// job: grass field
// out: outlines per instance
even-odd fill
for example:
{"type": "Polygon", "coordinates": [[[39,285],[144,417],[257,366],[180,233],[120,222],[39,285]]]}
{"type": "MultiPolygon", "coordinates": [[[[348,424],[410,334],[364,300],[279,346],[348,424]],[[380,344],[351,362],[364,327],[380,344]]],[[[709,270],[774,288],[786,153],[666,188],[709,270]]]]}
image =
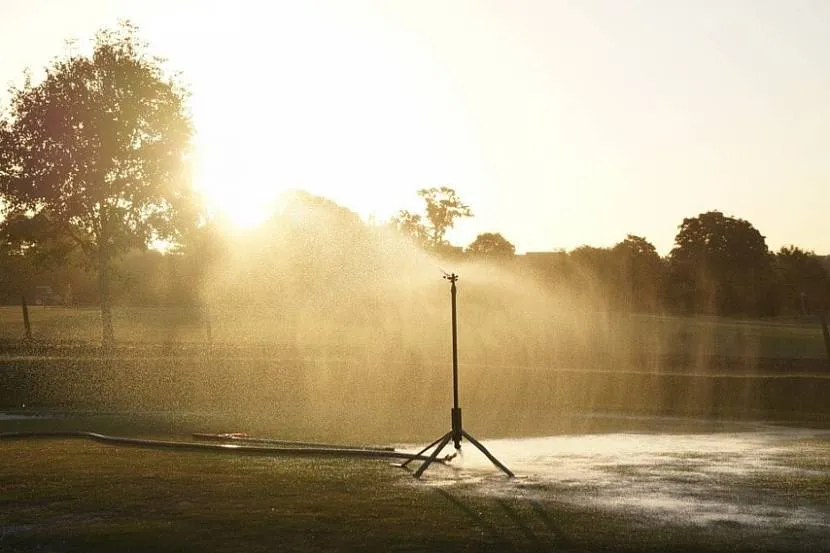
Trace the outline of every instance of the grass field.
{"type": "MultiPolygon", "coordinates": [[[[462,352],[471,359],[489,356],[502,362],[521,360],[549,360],[559,354],[573,355],[583,349],[620,359],[657,355],[690,358],[707,357],[805,359],[826,360],[826,351],[819,322],[810,317],[793,318],[743,319],[712,317],[686,317],[614,313],[574,313],[571,325],[568,313],[559,313],[547,320],[531,318],[525,327],[516,321],[517,315],[505,319],[504,325],[489,326],[490,336],[479,336],[478,312],[466,321],[462,310],[460,325],[461,345],[468,348],[462,352]],[[571,326],[580,328],[576,334],[571,326]]],[[[205,343],[209,336],[214,343],[236,345],[281,344],[363,348],[373,341],[382,341],[444,357],[445,351],[434,352],[435,345],[444,345],[448,321],[421,322],[418,329],[400,329],[383,322],[354,322],[355,328],[340,328],[341,323],[324,320],[315,321],[310,331],[299,332],[294,314],[266,307],[212,309],[208,315],[209,326],[202,311],[186,308],[132,308],[114,308],[114,322],[117,340],[127,343],[172,344],[205,343]],[[412,330],[412,340],[399,334],[412,330]],[[434,328],[436,332],[424,332],[422,327],[434,328]]],[[[34,307],[29,308],[33,338],[43,342],[97,343],[100,339],[100,312],[95,308],[34,307]]],[[[3,305],[0,309],[0,343],[18,341],[25,336],[21,308],[3,305]]]]}
{"type": "MultiPolygon", "coordinates": [[[[40,551],[81,552],[144,551],[198,552],[209,551],[562,551],[733,551],[737,552],[824,551],[830,534],[820,526],[734,522],[699,523],[684,518],[649,517],[637,510],[609,507],[598,500],[597,482],[587,479],[556,487],[522,475],[512,482],[492,472],[462,473],[443,467],[431,468],[419,483],[407,472],[382,461],[303,458],[260,458],[133,449],[72,440],[0,441],[0,550],[7,552],[40,551]]],[[[825,458],[803,458],[796,444],[793,465],[811,478],[805,479],[793,471],[771,478],[759,472],[714,486],[711,496],[724,495],[739,513],[780,496],[786,510],[788,497],[803,496],[798,503],[822,510],[830,508],[830,473],[825,458]]],[[[74,416],[69,418],[0,420],[0,431],[83,426],[124,434],[163,435],[175,428],[184,433],[192,423],[74,416]]],[[[723,462],[722,455],[701,451],[675,469],[672,478],[681,478],[691,462],[723,462]]],[[[624,477],[639,469],[629,463],[614,467],[612,474],[624,477]]],[[[629,498],[642,493],[629,488],[629,498]]]]}
{"type": "MultiPolygon", "coordinates": [[[[259,310],[254,318],[233,310],[212,312],[213,345],[208,344],[201,314],[190,310],[141,308],[116,311],[117,336],[122,339],[115,351],[103,352],[97,347],[98,311],[38,306],[30,311],[36,343],[26,345],[13,335],[22,329],[16,308],[0,309],[0,329],[8,339],[0,342],[0,408],[225,413],[235,429],[285,433],[318,433],[318,438],[339,437],[350,439],[378,435],[397,440],[421,440],[446,424],[449,395],[450,344],[444,329],[427,329],[422,343],[408,336],[363,332],[328,332],[321,320],[316,331],[297,335],[275,310],[259,310]]],[[[819,423],[830,418],[830,369],[820,356],[823,344],[819,326],[804,320],[744,320],[593,314],[587,319],[592,336],[567,334],[567,326],[541,326],[531,338],[506,336],[486,344],[475,324],[462,325],[460,345],[462,401],[474,430],[492,436],[527,436],[593,429],[597,419],[580,419],[580,414],[597,412],[774,420],[819,423]]]]}
{"type": "MultiPolygon", "coordinates": [[[[0,551],[586,551],[824,551],[830,538],[825,527],[791,522],[787,512],[830,513],[830,472],[825,462],[829,442],[822,438],[808,446],[793,442],[778,460],[786,470],[717,478],[678,503],[682,506],[724,500],[739,515],[762,510],[768,522],[757,524],[732,516],[706,523],[675,517],[654,517],[634,508],[620,508],[614,497],[666,500],[625,482],[678,483],[710,478],[700,466],[730,463],[722,452],[682,453],[668,460],[660,453],[643,465],[634,451],[599,463],[600,470],[625,484],[613,489],[596,480],[504,479],[492,473],[460,472],[439,466],[421,482],[384,461],[301,458],[258,458],[143,450],[72,440],[0,441],[0,551]]],[[[277,310],[258,310],[255,316],[235,310],[211,312],[211,346],[201,313],[174,309],[116,309],[117,349],[100,351],[98,310],[35,307],[30,310],[35,343],[22,343],[22,322],[18,308],[0,308],[0,408],[18,418],[0,417],[0,432],[39,429],[76,429],[126,435],[187,439],[192,431],[246,431],[287,439],[381,443],[429,441],[448,428],[449,352],[444,328],[415,331],[413,336],[367,327],[345,333],[321,320],[313,332],[301,332],[277,310]]],[[[649,436],[666,432],[661,416],[673,415],[684,421],[766,420],[819,428],[828,425],[830,382],[824,363],[821,330],[812,322],[588,314],[576,333],[561,319],[526,332],[513,326],[489,340],[473,320],[461,326],[461,379],[466,428],[480,438],[623,433],[634,431],[649,436]]],[[[692,431],[711,432],[709,421],[692,431]]],[[[576,447],[590,452],[592,438],[576,447]]],[[[571,454],[571,464],[591,463],[571,454]]]]}

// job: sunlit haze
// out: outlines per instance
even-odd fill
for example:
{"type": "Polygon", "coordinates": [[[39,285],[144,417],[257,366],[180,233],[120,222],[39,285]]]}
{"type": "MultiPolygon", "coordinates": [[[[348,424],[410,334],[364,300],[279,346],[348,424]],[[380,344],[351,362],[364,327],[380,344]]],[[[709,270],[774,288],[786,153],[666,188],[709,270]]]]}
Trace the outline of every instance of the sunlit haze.
{"type": "Polygon", "coordinates": [[[735,551],[826,551],[830,534],[830,0],[0,0],[0,505],[0,551],[130,550],[203,551],[735,551]]]}
{"type": "Polygon", "coordinates": [[[381,222],[400,209],[418,207],[417,188],[445,185],[453,186],[476,213],[448,236],[455,244],[466,245],[480,232],[500,232],[522,251],[612,245],[631,233],[644,236],[667,254],[682,219],[714,208],[748,220],[764,234],[772,250],[789,243],[830,254],[830,185],[830,4],[818,1],[773,2],[749,0],[726,2],[635,1],[537,2],[307,2],[99,0],[5,2],[0,3],[0,83],[19,83],[27,66],[37,75],[52,57],[66,52],[65,38],[78,38],[77,48],[86,48],[95,31],[127,17],[192,90],[191,109],[197,130],[197,181],[215,209],[237,224],[251,226],[266,216],[281,191],[300,188],[331,199],[369,218],[381,222]]]}

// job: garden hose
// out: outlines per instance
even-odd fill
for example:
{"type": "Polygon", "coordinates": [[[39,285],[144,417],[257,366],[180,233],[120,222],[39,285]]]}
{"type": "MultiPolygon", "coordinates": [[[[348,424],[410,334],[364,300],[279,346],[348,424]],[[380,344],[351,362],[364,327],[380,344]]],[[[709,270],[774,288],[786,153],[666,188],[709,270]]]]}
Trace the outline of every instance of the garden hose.
{"type": "Polygon", "coordinates": [[[248,445],[203,443],[130,438],[85,431],[28,431],[0,433],[0,441],[6,440],[63,438],[86,439],[109,444],[154,449],[205,452],[218,452],[244,455],[267,456],[312,456],[335,457],[379,458],[427,461],[427,456],[396,451],[388,449],[372,449],[359,447],[318,445],[306,442],[307,446],[271,447],[248,445]]]}

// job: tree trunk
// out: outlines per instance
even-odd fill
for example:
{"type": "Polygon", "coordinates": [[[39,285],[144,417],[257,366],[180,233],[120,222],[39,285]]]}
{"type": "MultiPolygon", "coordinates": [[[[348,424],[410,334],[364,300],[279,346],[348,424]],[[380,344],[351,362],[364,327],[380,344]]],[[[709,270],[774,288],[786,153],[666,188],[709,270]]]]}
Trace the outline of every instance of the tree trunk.
{"type": "Polygon", "coordinates": [[[828,358],[827,360],[830,365],[830,331],[828,328],[828,312],[822,312],[820,315],[820,321],[822,328],[823,335],[828,358]]]}
{"type": "Polygon", "coordinates": [[[102,331],[102,346],[107,347],[111,347],[114,343],[114,331],[112,321],[112,317],[110,299],[110,261],[108,253],[101,251],[99,255],[98,271],[99,275],[99,295],[101,311],[102,331]]]}

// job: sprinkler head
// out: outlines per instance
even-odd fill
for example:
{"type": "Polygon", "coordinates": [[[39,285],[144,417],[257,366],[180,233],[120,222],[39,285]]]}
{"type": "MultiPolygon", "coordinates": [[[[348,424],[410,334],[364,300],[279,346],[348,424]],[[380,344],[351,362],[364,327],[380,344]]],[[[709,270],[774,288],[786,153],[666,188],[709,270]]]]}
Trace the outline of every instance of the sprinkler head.
{"type": "Polygon", "coordinates": [[[442,276],[443,279],[448,280],[452,282],[456,282],[457,281],[459,277],[457,274],[453,273],[446,273],[448,272],[442,270],[443,275],[442,276]]]}

